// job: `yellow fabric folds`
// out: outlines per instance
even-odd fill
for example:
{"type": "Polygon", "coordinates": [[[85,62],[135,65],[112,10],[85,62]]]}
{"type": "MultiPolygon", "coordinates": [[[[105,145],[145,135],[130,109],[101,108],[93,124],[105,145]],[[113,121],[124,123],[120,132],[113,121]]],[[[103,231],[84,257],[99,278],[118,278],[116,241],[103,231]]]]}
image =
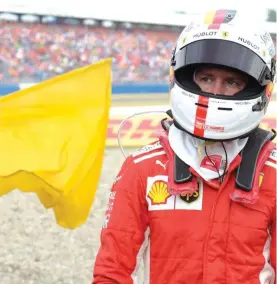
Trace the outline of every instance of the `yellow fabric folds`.
{"type": "Polygon", "coordinates": [[[57,222],[62,227],[73,229],[84,223],[88,217],[94,198],[100,176],[104,152],[111,97],[111,59],[107,59],[89,66],[75,70],[31,87],[0,98],[0,196],[8,193],[15,188],[25,192],[35,192],[43,205],[47,208],[53,208],[57,222]]]}

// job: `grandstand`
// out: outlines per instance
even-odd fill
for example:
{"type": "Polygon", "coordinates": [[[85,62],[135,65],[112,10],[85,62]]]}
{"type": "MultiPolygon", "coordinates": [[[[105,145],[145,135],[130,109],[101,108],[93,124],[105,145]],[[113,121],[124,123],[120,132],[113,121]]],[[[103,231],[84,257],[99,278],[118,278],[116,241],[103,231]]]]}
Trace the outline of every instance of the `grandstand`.
{"type": "MultiPolygon", "coordinates": [[[[186,24],[185,20],[181,21],[180,15],[175,17],[179,20],[173,23],[161,24],[153,17],[153,23],[143,23],[143,18],[138,22],[122,22],[122,19],[115,20],[91,18],[64,17],[57,15],[47,15],[23,13],[22,11],[0,11],[0,83],[33,83],[41,81],[82,66],[87,65],[107,57],[113,57],[113,80],[114,84],[123,83],[162,83],[167,84],[169,60],[173,46],[180,32],[186,24]]],[[[272,36],[276,42],[275,26],[269,25],[272,36]]]]}
{"type": "Polygon", "coordinates": [[[166,82],[168,74],[168,67],[169,57],[172,50],[173,44],[177,37],[177,33],[170,31],[165,31],[145,30],[141,28],[125,29],[121,27],[113,28],[107,28],[99,26],[91,27],[73,24],[65,24],[64,21],[59,24],[33,24],[4,22],[0,29],[1,42],[0,46],[1,62],[1,80],[8,83],[29,82],[37,82],[60,74],[68,71],[91,63],[107,57],[113,57],[113,81],[122,83],[127,82],[166,82]]]}

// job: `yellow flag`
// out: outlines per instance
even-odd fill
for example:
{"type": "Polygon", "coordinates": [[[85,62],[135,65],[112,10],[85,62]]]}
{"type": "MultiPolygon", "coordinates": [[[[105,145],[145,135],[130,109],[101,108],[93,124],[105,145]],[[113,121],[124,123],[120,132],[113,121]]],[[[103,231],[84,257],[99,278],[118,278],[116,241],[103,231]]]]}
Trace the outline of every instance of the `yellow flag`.
{"type": "Polygon", "coordinates": [[[14,189],[19,189],[24,192],[36,192],[43,205],[47,208],[53,208],[57,222],[60,226],[73,229],[84,223],[88,216],[93,202],[99,179],[103,160],[111,97],[111,59],[107,59],[89,66],[75,70],[28,88],[0,98],[0,197],[14,189]]]}

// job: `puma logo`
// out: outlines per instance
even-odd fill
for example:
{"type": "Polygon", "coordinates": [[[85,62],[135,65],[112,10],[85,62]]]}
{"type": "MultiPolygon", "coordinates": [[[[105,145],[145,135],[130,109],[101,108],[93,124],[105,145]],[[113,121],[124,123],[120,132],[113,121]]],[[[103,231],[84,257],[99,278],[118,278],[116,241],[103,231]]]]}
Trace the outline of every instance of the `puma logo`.
{"type": "Polygon", "coordinates": [[[159,160],[156,160],[156,164],[161,166],[165,169],[163,170],[166,170],[166,164],[168,163],[164,164],[159,160]]]}

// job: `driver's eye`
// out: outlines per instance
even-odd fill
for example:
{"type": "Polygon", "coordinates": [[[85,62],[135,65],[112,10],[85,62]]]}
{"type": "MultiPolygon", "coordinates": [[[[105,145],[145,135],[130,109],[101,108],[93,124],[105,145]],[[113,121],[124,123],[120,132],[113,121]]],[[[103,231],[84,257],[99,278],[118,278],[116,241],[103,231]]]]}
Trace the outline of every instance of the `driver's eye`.
{"type": "Polygon", "coordinates": [[[206,76],[202,77],[201,76],[200,81],[207,83],[209,83],[213,80],[209,77],[206,76]]]}

